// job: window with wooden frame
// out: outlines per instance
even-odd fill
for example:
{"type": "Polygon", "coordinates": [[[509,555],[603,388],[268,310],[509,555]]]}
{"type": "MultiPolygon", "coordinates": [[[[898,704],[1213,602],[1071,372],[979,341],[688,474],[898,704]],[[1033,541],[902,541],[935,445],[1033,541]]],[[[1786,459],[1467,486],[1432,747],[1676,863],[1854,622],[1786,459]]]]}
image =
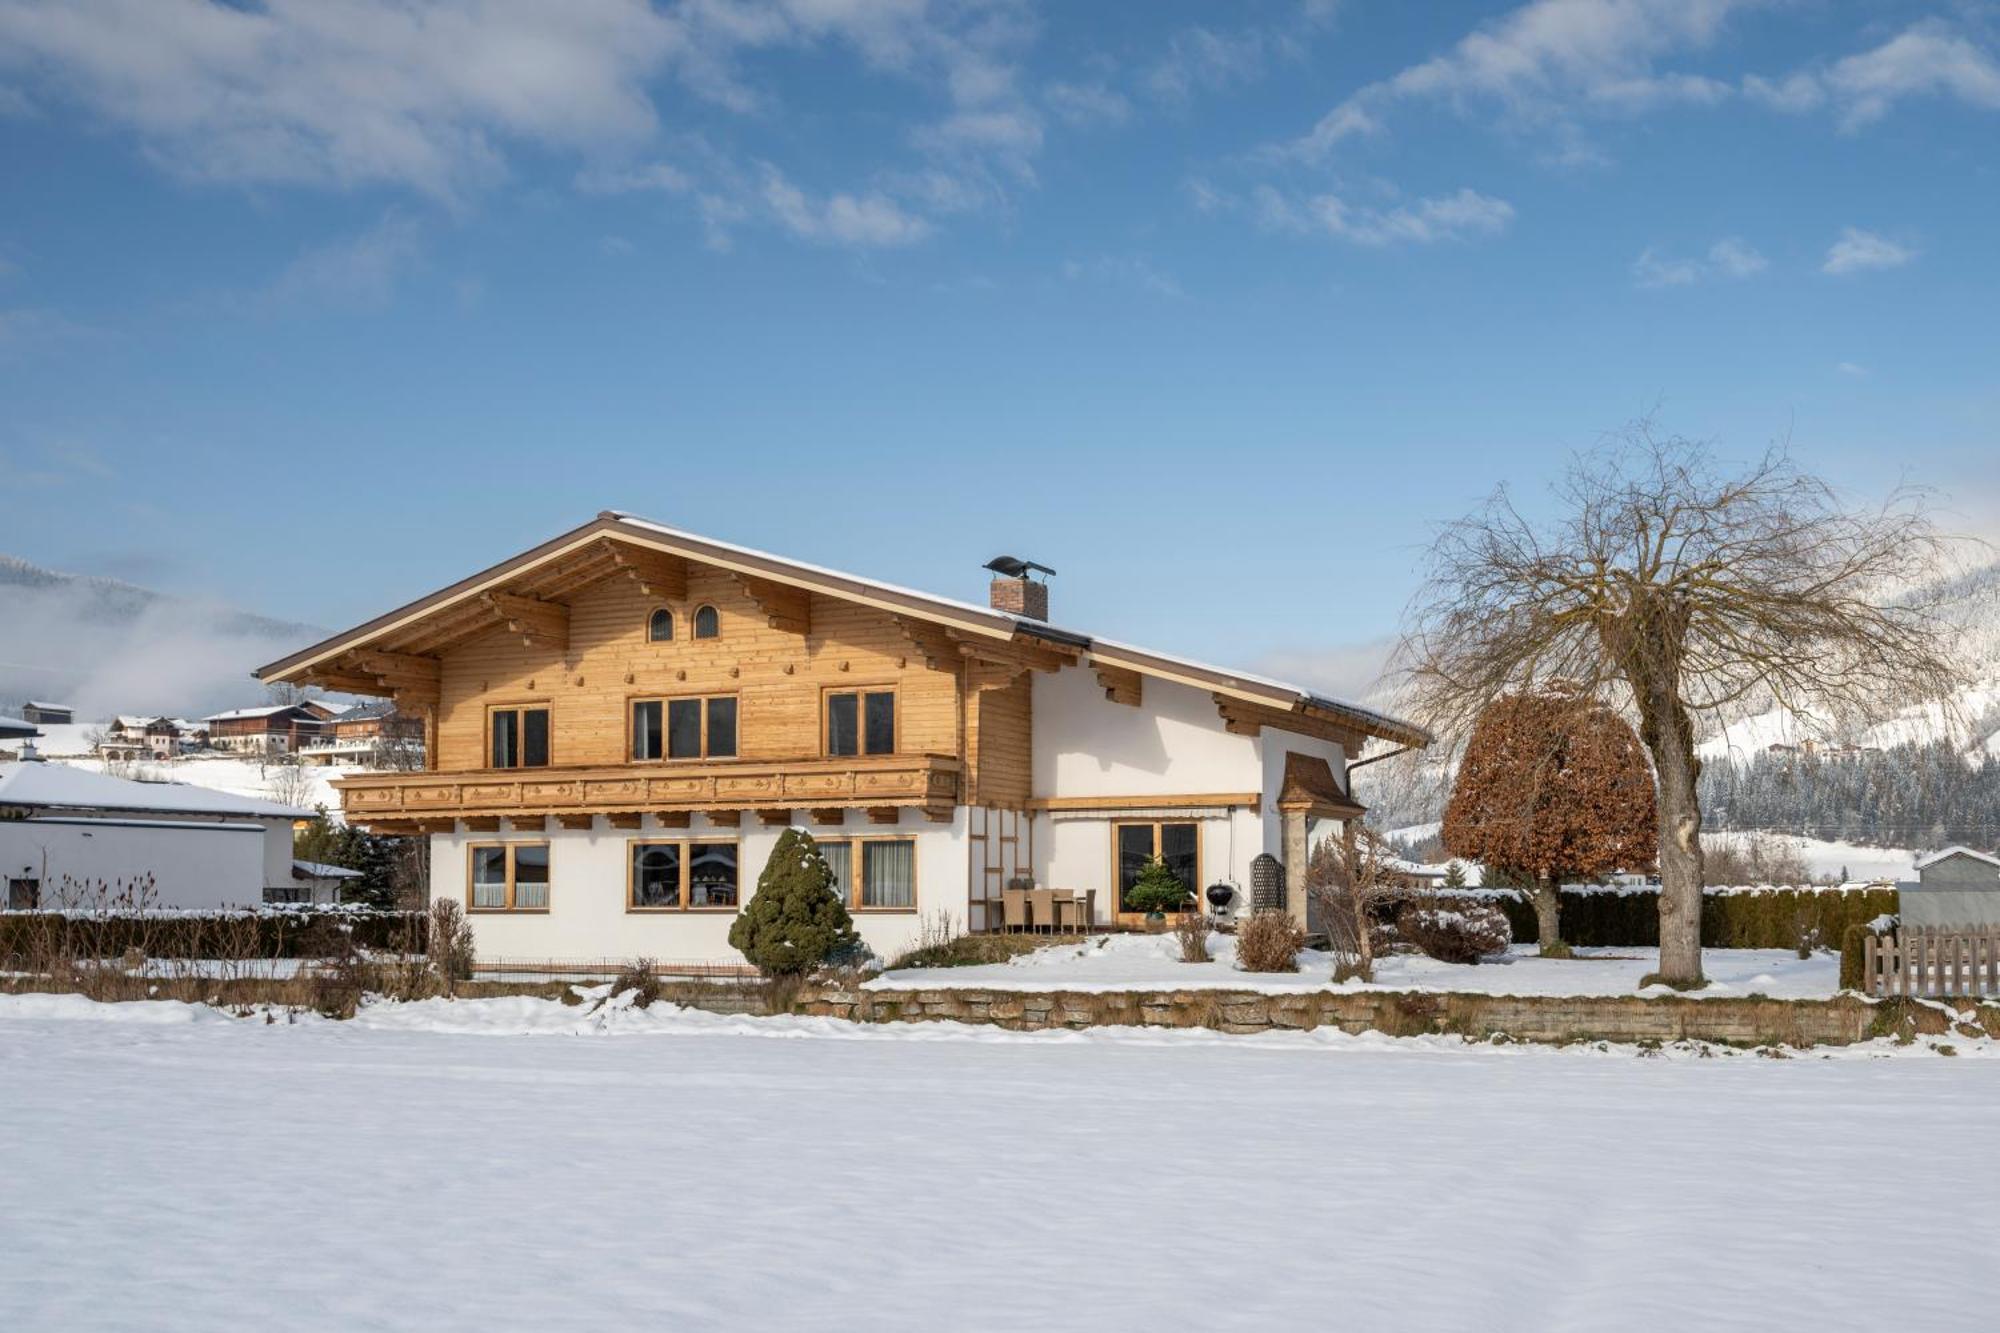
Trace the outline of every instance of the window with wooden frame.
{"type": "Polygon", "coordinates": [[[676,839],[672,840],[636,840],[628,844],[628,911],[678,911],[735,910],[739,901],[739,847],[734,841],[676,839]]]}
{"type": "Polygon", "coordinates": [[[674,637],[674,614],[669,608],[658,608],[650,614],[647,624],[647,637],[650,642],[671,642],[674,637]]]}
{"type": "Polygon", "coordinates": [[[704,604],[695,609],[692,620],[692,634],[695,639],[713,639],[719,637],[719,613],[713,605],[704,604]]]}
{"type": "Polygon", "coordinates": [[[550,909],[550,845],[546,842],[475,843],[468,847],[468,912],[544,912],[550,909]]]}
{"type": "Polygon", "coordinates": [[[635,761],[667,759],[673,760],[734,757],[737,753],[737,699],[734,695],[632,700],[630,711],[630,756],[635,761]]]}
{"type": "Polygon", "coordinates": [[[1126,898],[1147,863],[1157,855],[1186,887],[1192,902],[1199,885],[1200,834],[1198,823],[1175,821],[1128,821],[1115,824],[1113,831],[1118,910],[1127,913],[1145,911],[1127,904],[1126,898]]]}
{"type": "Polygon", "coordinates": [[[550,710],[546,704],[499,707],[488,709],[490,766],[494,769],[549,766],[551,760],[550,710]]]}
{"type": "Polygon", "coordinates": [[[857,689],[853,690],[830,690],[824,696],[823,749],[828,756],[846,756],[892,754],[896,752],[897,717],[896,694],[893,689],[857,689]]]}
{"type": "Polygon", "coordinates": [[[833,873],[835,892],[852,911],[914,911],[916,907],[916,845],[914,839],[888,837],[816,840],[816,845],[833,873]]]}

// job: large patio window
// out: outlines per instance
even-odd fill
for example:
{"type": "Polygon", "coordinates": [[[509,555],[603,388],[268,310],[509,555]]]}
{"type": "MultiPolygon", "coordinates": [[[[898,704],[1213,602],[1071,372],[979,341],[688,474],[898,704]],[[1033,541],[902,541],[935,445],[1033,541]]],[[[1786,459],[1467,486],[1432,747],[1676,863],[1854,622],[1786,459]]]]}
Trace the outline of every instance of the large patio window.
{"type": "Polygon", "coordinates": [[[550,764],[550,716],[548,706],[494,708],[489,712],[490,766],[494,768],[543,767],[550,764]]]}
{"type": "Polygon", "coordinates": [[[642,840],[629,843],[628,909],[634,911],[734,909],[738,902],[738,846],[733,842],[682,840],[642,840]]]}
{"type": "Polygon", "coordinates": [[[549,909],[550,871],[549,845],[544,842],[473,844],[469,848],[469,911],[545,911],[549,909]]]}
{"type": "Polygon", "coordinates": [[[1143,910],[1127,904],[1126,898],[1147,862],[1155,856],[1162,858],[1168,868],[1187,887],[1191,902],[1198,887],[1199,873],[1199,826],[1192,822],[1123,822],[1114,826],[1119,911],[1131,913],[1143,910]]]}

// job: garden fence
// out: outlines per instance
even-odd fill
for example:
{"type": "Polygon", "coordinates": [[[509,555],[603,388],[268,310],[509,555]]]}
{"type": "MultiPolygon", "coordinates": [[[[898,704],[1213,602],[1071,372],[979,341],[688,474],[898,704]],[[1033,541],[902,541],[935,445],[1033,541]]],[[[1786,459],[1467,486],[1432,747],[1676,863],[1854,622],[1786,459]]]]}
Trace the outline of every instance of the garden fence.
{"type": "Polygon", "coordinates": [[[2000,997],[2000,929],[1954,932],[1904,927],[1898,934],[1870,935],[1864,943],[1863,989],[1868,995],[1923,998],[1949,996],[2000,997]]]}

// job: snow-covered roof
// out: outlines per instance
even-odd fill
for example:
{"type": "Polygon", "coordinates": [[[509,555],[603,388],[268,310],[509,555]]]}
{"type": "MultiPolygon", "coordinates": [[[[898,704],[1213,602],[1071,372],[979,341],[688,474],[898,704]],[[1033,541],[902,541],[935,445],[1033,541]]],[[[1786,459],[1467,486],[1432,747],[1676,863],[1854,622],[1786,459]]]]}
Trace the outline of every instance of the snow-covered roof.
{"type": "Polygon", "coordinates": [[[213,722],[259,718],[289,711],[298,705],[280,704],[260,707],[230,710],[205,717],[202,721],[213,722]]]}
{"type": "Polygon", "coordinates": [[[254,816],[267,818],[310,819],[314,812],[282,804],[179,783],[138,782],[53,762],[0,763],[0,805],[40,809],[111,810],[182,814],[254,816]]]}
{"type": "Polygon", "coordinates": [[[295,859],[292,864],[295,878],[343,879],[359,878],[362,872],[339,866],[295,859]]]}
{"type": "Polygon", "coordinates": [[[1954,856],[1961,855],[1970,857],[2000,869],[2000,858],[1962,846],[1954,845],[1919,859],[1915,863],[1915,869],[1920,871],[1954,856]]]}
{"type": "Polygon", "coordinates": [[[19,738],[38,737],[42,734],[37,725],[22,719],[0,714],[0,737],[19,738]]]}
{"type": "Polygon", "coordinates": [[[597,519],[490,569],[264,667],[255,674],[267,681],[304,678],[330,658],[400,631],[445,607],[503,588],[526,572],[611,538],[851,600],[934,621],[971,633],[1002,639],[1023,635],[1083,650],[1104,664],[1187,683],[1286,710],[1330,714],[1352,728],[1406,745],[1428,744],[1430,734],[1419,726],[1366,707],[1321,695],[1303,686],[1216,667],[1188,658],[1124,645],[982,605],[927,593],[676,529],[620,511],[605,510],[597,519]]]}
{"type": "Polygon", "coordinates": [[[72,706],[68,704],[31,700],[26,703],[26,707],[55,711],[74,712],[72,706]]]}

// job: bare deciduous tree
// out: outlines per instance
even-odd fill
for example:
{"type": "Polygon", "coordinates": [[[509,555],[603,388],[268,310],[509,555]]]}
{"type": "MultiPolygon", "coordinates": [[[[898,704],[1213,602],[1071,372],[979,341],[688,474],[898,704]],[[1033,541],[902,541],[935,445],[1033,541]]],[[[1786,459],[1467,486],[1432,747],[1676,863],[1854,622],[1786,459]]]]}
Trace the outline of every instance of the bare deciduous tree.
{"type": "Polygon", "coordinates": [[[1309,855],[1306,889],[1326,927],[1329,948],[1336,958],[1335,980],[1373,980],[1374,943],[1371,931],[1379,907],[1402,899],[1409,891],[1409,880],[1390,871],[1381,841],[1366,829],[1358,830],[1351,844],[1331,836],[1315,844],[1309,855]]]}
{"type": "Polygon", "coordinates": [[[1870,711],[1888,704],[1947,697],[1961,679],[1946,625],[1910,592],[1944,572],[1951,549],[1914,493],[1899,491],[1877,509],[1851,510],[1827,483],[1798,469],[1781,448],[1740,470],[1726,468],[1705,445],[1655,435],[1643,423],[1573,464],[1546,519],[1524,516],[1503,488],[1482,509],[1444,528],[1431,554],[1426,582],[1411,608],[1402,657],[1417,708],[1441,735],[1463,739],[1482,707],[1497,696],[1564,679],[1631,711],[1652,760],[1658,787],[1658,857],[1662,879],[1660,977],[1678,986],[1702,985],[1699,927],[1702,868],[1694,715],[1760,697],[1786,707],[1870,711]]]}

